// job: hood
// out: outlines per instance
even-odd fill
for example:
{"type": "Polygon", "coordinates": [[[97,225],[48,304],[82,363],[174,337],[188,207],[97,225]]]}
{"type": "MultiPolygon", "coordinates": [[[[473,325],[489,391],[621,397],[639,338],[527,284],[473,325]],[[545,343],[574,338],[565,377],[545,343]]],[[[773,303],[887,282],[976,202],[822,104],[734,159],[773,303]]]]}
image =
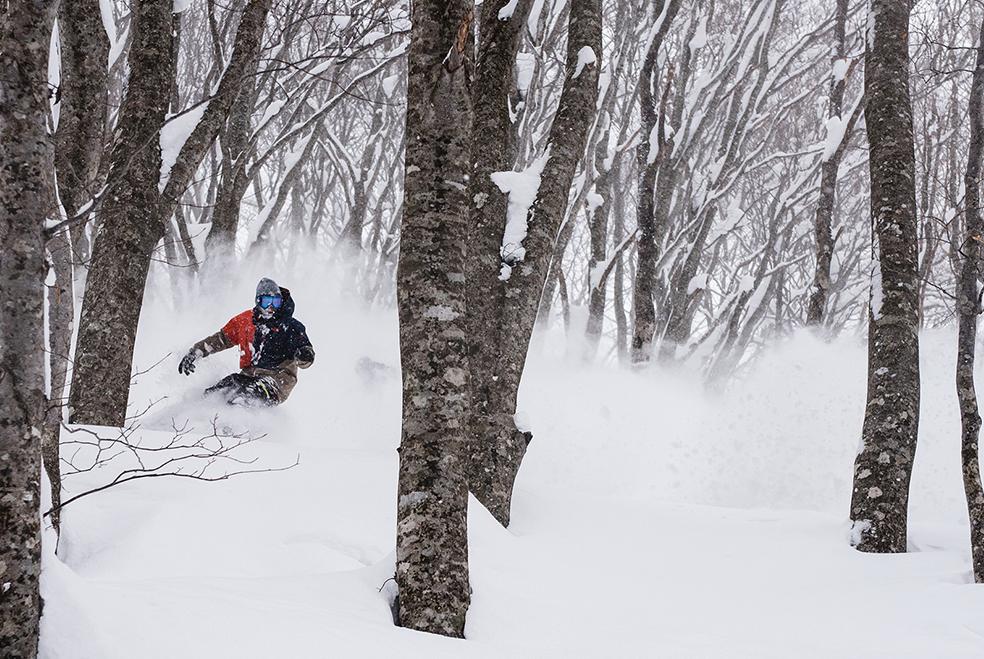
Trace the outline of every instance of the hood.
{"type": "Polygon", "coordinates": [[[267,319],[263,318],[259,313],[259,308],[255,305],[253,311],[253,321],[259,323],[266,323],[284,320],[292,317],[295,308],[295,304],[288,288],[280,286],[281,295],[283,300],[281,307],[275,313],[271,318],[267,319]]]}

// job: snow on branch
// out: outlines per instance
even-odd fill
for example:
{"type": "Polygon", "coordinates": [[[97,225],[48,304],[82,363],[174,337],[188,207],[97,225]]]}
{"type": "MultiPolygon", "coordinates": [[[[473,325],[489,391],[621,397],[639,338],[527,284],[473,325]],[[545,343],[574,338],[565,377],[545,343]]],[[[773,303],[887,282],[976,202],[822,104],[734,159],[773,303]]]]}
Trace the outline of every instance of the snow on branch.
{"type": "Polygon", "coordinates": [[[550,156],[549,145],[547,150],[528,167],[521,171],[500,171],[491,174],[491,179],[502,192],[508,195],[507,221],[502,240],[500,254],[503,261],[499,279],[506,282],[510,277],[513,264],[525,258],[525,249],[522,244],[528,233],[528,215],[539,190],[542,173],[550,156]]]}

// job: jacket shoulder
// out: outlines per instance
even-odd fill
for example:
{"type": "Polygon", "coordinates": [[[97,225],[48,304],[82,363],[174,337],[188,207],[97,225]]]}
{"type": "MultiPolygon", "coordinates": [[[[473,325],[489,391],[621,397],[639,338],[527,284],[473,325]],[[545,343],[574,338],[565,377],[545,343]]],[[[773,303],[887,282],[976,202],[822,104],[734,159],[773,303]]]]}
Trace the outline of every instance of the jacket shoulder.
{"type": "Polygon", "coordinates": [[[252,310],[247,310],[238,314],[231,319],[223,326],[222,331],[228,338],[234,342],[238,341],[244,331],[253,324],[252,314],[252,310]]]}

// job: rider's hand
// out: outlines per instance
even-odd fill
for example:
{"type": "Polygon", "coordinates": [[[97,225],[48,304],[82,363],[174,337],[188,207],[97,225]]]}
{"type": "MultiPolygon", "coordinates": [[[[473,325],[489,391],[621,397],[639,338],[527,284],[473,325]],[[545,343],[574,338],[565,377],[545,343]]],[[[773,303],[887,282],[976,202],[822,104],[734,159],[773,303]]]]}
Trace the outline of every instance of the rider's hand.
{"type": "Polygon", "coordinates": [[[310,346],[300,346],[295,352],[294,359],[300,362],[313,363],[315,355],[313,348],[310,346]]]}
{"type": "Polygon", "coordinates": [[[184,356],[179,364],[178,369],[179,373],[186,375],[190,375],[195,369],[195,363],[194,363],[199,356],[196,350],[192,349],[184,356]]]}

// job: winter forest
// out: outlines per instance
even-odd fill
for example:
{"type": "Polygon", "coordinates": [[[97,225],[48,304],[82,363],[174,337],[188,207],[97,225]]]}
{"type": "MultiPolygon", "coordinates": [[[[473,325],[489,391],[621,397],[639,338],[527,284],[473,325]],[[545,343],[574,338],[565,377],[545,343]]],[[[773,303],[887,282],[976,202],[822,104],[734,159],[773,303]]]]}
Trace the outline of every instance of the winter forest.
{"type": "Polygon", "coordinates": [[[984,656],[984,496],[979,459],[978,318],[984,310],[984,2],[971,0],[3,0],[0,42],[0,659],[363,657],[977,658],[984,656]]]}

